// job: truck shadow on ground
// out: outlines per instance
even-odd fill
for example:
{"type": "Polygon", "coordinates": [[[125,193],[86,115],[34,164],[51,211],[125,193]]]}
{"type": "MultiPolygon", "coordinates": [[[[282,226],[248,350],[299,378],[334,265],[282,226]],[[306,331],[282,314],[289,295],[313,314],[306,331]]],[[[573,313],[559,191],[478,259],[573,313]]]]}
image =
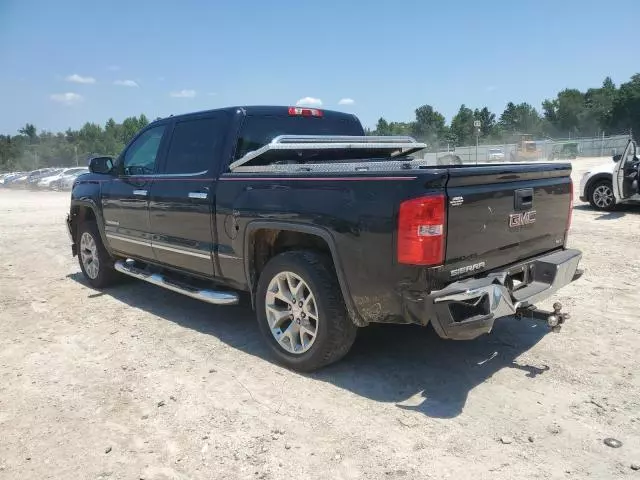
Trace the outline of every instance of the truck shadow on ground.
{"type": "MultiPolygon", "coordinates": [[[[355,345],[344,360],[308,376],[319,381],[327,382],[366,398],[380,402],[394,403],[401,409],[416,411],[433,418],[454,418],[462,412],[470,391],[504,368],[519,369],[526,377],[533,378],[550,369],[545,364],[533,365],[518,362],[517,358],[540,341],[549,332],[546,327],[529,321],[507,318],[497,322],[492,333],[471,341],[446,341],[439,338],[431,328],[409,325],[374,325],[360,330],[355,345]]],[[[105,290],[104,294],[163,319],[204,334],[212,335],[230,346],[250,355],[275,363],[261,337],[248,299],[244,299],[239,306],[217,307],[139,281],[131,280],[122,285],[105,290]]],[[[74,280],[87,286],[81,273],[68,275],[74,280]]],[[[95,291],[87,294],[89,298],[97,298],[95,291]]]]}
{"type": "Polygon", "coordinates": [[[598,211],[594,209],[588,205],[580,205],[574,206],[574,210],[584,211],[596,213],[600,214],[594,220],[615,220],[623,217],[628,214],[640,214],[640,205],[632,204],[619,204],[614,210],[607,212],[598,211]]]}

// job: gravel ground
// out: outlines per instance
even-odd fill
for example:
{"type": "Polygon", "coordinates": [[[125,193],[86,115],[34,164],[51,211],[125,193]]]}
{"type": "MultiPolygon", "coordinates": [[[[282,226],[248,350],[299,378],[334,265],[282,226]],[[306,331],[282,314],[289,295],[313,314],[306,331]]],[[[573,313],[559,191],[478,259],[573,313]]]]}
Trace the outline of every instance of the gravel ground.
{"type": "MultiPolygon", "coordinates": [[[[640,325],[638,318],[640,208],[626,208],[604,215],[576,202],[570,244],[584,251],[585,276],[552,299],[561,301],[573,316],[559,335],[530,322],[507,319],[498,323],[492,334],[469,342],[446,342],[422,327],[376,326],[362,330],[352,351],[341,363],[311,375],[299,375],[274,364],[261,340],[249,306],[215,307],[134,280],[100,293],[84,284],[76,259],[71,257],[64,223],[69,193],[0,191],[0,479],[291,479],[389,479],[640,478],[630,465],[640,463],[640,325]],[[604,445],[608,436],[623,442],[619,449],[604,445]]],[[[581,173],[602,159],[574,161],[574,181],[577,186],[581,173]]]]}

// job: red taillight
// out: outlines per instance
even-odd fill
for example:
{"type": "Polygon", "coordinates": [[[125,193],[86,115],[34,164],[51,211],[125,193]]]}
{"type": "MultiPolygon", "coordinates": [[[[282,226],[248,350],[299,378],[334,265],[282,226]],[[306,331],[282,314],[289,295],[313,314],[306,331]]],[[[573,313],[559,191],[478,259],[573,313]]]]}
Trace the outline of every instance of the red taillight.
{"type": "Polygon", "coordinates": [[[402,202],[400,206],[398,224],[397,258],[399,263],[415,265],[438,265],[444,263],[445,241],[445,197],[442,193],[409,200],[402,202]]]}
{"type": "Polygon", "coordinates": [[[571,179],[570,180],[570,203],[567,222],[566,231],[568,232],[570,229],[572,221],[573,206],[574,200],[574,196],[573,183],[571,179]]]}
{"type": "Polygon", "coordinates": [[[290,116],[294,116],[317,117],[323,117],[323,111],[318,109],[309,108],[295,107],[289,107],[288,112],[290,116]]]}

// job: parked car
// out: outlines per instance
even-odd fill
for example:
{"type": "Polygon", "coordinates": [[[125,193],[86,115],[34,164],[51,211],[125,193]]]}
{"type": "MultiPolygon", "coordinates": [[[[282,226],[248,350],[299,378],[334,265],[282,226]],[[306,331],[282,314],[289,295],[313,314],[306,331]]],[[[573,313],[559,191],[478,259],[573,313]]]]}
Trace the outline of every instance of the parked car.
{"type": "Polygon", "coordinates": [[[31,189],[34,189],[38,187],[38,183],[41,179],[51,175],[54,175],[62,169],[48,168],[43,168],[41,169],[35,170],[29,173],[24,186],[31,189]]]}
{"type": "Polygon", "coordinates": [[[580,200],[590,203],[594,209],[607,211],[613,210],[619,204],[640,202],[639,178],[640,174],[640,162],[635,141],[629,141],[623,155],[614,155],[613,162],[608,163],[592,168],[583,175],[580,184],[580,200]]]}
{"type": "Polygon", "coordinates": [[[23,186],[27,179],[29,174],[28,172],[19,172],[6,178],[5,179],[4,186],[8,188],[17,188],[23,186]]]}
{"type": "Polygon", "coordinates": [[[488,160],[491,161],[501,161],[505,159],[505,155],[503,150],[499,148],[490,148],[488,151],[488,160]]]}
{"type": "Polygon", "coordinates": [[[549,160],[562,159],[573,159],[577,158],[579,152],[578,143],[573,142],[571,143],[567,143],[554,145],[551,152],[549,156],[549,160]]]}
{"type": "Polygon", "coordinates": [[[0,174],[0,186],[4,186],[5,180],[15,174],[11,172],[7,172],[7,173],[0,174]]]}
{"type": "Polygon", "coordinates": [[[87,173],[89,168],[85,167],[74,167],[72,168],[66,168],[59,171],[51,175],[46,176],[41,178],[38,183],[38,188],[52,188],[52,184],[60,180],[65,176],[69,176],[76,172],[87,173]]]}
{"type": "Polygon", "coordinates": [[[78,167],[76,168],[72,168],[67,171],[61,177],[54,181],[50,183],[50,188],[54,190],[70,190],[72,187],[75,180],[82,174],[89,173],[89,169],[86,167],[78,167]]]}
{"type": "Polygon", "coordinates": [[[578,277],[581,251],[566,248],[572,209],[571,163],[429,166],[427,161],[411,158],[411,154],[427,147],[410,137],[368,137],[354,115],[301,107],[233,107],[156,120],[137,134],[117,159],[97,157],[90,160],[90,174],[80,176],[73,189],[67,223],[73,255],[77,255],[86,282],[94,288],[107,287],[123,274],[217,305],[237,304],[243,291],[251,298],[263,337],[276,358],[290,368],[308,372],[339,360],[349,351],[359,328],[375,322],[431,324],[441,338],[470,339],[491,331],[496,319],[513,315],[539,319],[557,331],[566,317],[558,303],[550,313],[532,307],[578,277]]]}

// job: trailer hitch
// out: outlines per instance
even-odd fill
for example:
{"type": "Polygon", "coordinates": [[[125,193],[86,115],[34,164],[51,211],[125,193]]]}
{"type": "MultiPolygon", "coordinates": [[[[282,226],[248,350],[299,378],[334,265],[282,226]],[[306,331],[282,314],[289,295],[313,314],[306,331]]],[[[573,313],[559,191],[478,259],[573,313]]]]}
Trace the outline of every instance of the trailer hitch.
{"type": "Polygon", "coordinates": [[[551,331],[557,333],[561,331],[562,326],[566,320],[570,319],[570,314],[561,312],[562,308],[562,304],[558,302],[553,303],[553,312],[550,312],[539,310],[534,306],[522,307],[517,310],[515,316],[518,320],[525,318],[546,323],[550,327],[551,331]]]}

